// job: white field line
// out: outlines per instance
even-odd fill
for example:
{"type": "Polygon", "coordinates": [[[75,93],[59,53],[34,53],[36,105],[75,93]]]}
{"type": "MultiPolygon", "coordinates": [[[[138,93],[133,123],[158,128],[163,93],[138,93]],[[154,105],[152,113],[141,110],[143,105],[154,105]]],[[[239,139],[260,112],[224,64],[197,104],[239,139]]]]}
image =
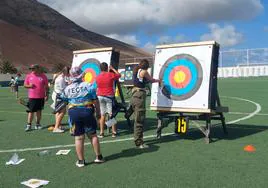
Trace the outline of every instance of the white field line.
{"type": "MultiPolygon", "coordinates": [[[[256,106],[256,110],[248,115],[248,116],[243,117],[236,120],[235,120],[228,122],[227,123],[227,124],[231,124],[236,123],[240,121],[248,119],[254,116],[260,112],[261,110],[261,105],[255,102],[250,100],[237,97],[226,97],[228,98],[239,100],[248,102],[254,104],[256,106]]],[[[225,97],[227,96],[223,96],[225,97]]]]}
{"type": "MultiPolygon", "coordinates": [[[[70,145],[59,145],[43,147],[30,148],[18,149],[2,150],[0,150],[0,153],[4,153],[19,152],[31,151],[44,150],[50,149],[65,148],[73,147],[76,145],[72,144],[68,144],[70,145]]],[[[119,139],[103,141],[99,142],[103,144],[106,143],[123,142],[126,141],[134,140],[134,138],[133,137],[128,137],[130,138],[119,139]]],[[[156,137],[156,135],[147,135],[149,136],[144,136],[144,139],[156,137]]],[[[174,133],[163,133],[162,136],[174,135],[174,133]]],[[[87,145],[91,145],[90,141],[84,144],[87,145]]]]}
{"type": "MultiPolygon", "coordinates": [[[[244,120],[248,119],[258,114],[261,110],[261,105],[253,101],[237,97],[230,97],[224,96],[225,98],[229,98],[239,100],[248,102],[254,104],[256,106],[256,110],[254,112],[250,113],[242,113],[244,114],[248,114],[247,116],[231,121],[225,123],[227,124],[233,124],[238,122],[244,120]]],[[[193,121],[196,126],[200,128],[201,126],[195,121],[193,121]]],[[[218,126],[222,124],[217,124],[217,126],[218,126]]],[[[247,129],[251,129],[249,128],[244,128],[247,129]]],[[[231,128],[233,127],[229,127],[227,128],[231,128]]],[[[239,114],[241,114],[240,112],[239,114]]]]}
{"type": "MultiPolygon", "coordinates": [[[[0,113],[4,113],[17,114],[27,114],[26,112],[18,111],[8,111],[0,110],[0,113]]],[[[227,112],[227,114],[240,115],[248,115],[252,113],[248,112],[227,112]]],[[[259,114],[255,114],[255,116],[268,116],[268,113],[257,113],[259,114]]],[[[54,116],[54,114],[50,113],[44,113],[43,111],[42,115],[50,116],[54,116]]]]}
{"type": "MultiPolygon", "coordinates": [[[[0,150],[0,153],[5,153],[18,152],[33,151],[42,150],[53,149],[62,148],[73,147],[76,145],[72,144],[68,144],[70,145],[59,145],[43,147],[30,148],[18,149],[0,150]]],[[[246,99],[235,97],[227,97],[229,98],[233,98],[233,99],[245,101],[253,104],[256,106],[256,110],[248,115],[238,119],[231,121],[230,121],[225,124],[231,124],[236,123],[240,121],[248,119],[254,116],[260,112],[261,110],[261,105],[252,101],[246,99]]],[[[118,139],[112,140],[110,140],[99,142],[103,144],[106,143],[111,143],[127,141],[133,140],[133,137],[129,137],[129,138],[118,139]]],[[[144,136],[144,139],[156,137],[156,135],[147,135],[149,136],[144,136]]],[[[175,134],[173,133],[164,133],[166,134],[162,134],[162,136],[173,135],[175,134]]],[[[200,126],[199,124],[195,122],[196,126],[200,126]]],[[[85,145],[90,145],[89,141],[88,143],[85,143],[85,145]]]]}

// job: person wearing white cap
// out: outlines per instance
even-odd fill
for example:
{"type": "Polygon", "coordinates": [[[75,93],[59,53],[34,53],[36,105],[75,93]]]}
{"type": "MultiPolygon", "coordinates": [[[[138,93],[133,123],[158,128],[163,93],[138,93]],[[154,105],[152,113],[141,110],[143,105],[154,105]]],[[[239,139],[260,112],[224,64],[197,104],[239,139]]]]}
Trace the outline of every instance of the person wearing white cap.
{"type": "Polygon", "coordinates": [[[96,133],[97,123],[94,113],[96,110],[96,114],[99,118],[100,112],[99,103],[96,95],[96,91],[93,85],[87,82],[82,82],[83,73],[79,67],[73,67],[70,71],[70,77],[72,83],[65,88],[61,97],[65,100],[69,102],[69,107],[68,113],[72,123],[73,134],[75,138],[75,143],[78,160],[76,163],[76,167],[85,167],[84,149],[85,133],[90,140],[96,155],[95,163],[100,163],[104,162],[104,160],[100,150],[100,146],[98,138],[96,133]]]}

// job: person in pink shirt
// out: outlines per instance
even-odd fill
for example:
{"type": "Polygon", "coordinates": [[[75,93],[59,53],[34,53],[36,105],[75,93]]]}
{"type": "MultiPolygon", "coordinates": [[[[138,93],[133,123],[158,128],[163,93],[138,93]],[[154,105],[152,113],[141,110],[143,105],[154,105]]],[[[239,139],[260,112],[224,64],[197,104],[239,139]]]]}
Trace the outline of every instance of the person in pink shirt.
{"type": "MultiPolygon", "coordinates": [[[[114,85],[114,84],[117,79],[118,81],[121,76],[121,74],[115,69],[110,65],[110,67],[109,68],[107,63],[104,62],[100,64],[101,73],[96,77],[97,90],[97,94],[100,105],[101,116],[100,119],[100,133],[99,138],[104,138],[105,115],[107,112],[111,118],[112,116],[112,104],[115,96],[114,85]]],[[[115,125],[112,125],[112,137],[115,138],[117,134],[116,127],[115,125]]]]}
{"type": "Polygon", "coordinates": [[[42,72],[41,67],[37,64],[35,64],[30,66],[31,73],[27,74],[24,83],[24,87],[28,89],[28,99],[29,97],[28,110],[27,109],[28,115],[27,124],[25,130],[26,131],[30,131],[34,115],[35,112],[36,114],[36,124],[35,129],[42,129],[42,127],[40,124],[42,113],[41,113],[44,106],[45,101],[48,99],[49,89],[48,84],[48,80],[45,74],[43,73],[42,72]]]}

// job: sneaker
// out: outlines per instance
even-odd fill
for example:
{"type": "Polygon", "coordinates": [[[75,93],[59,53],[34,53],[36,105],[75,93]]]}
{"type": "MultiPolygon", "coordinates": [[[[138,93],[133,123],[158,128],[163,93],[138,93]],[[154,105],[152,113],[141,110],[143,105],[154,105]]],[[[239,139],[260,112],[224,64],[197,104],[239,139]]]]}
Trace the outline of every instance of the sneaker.
{"type": "Polygon", "coordinates": [[[85,160],[79,160],[76,162],[76,166],[80,168],[85,166],[85,160]]]}
{"type": "Polygon", "coordinates": [[[136,147],[139,149],[144,149],[149,148],[149,146],[145,144],[142,144],[136,147]]]}
{"type": "Polygon", "coordinates": [[[100,133],[98,136],[98,138],[104,138],[104,133],[100,133]]]}
{"type": "Polygon", "coordinates": [[[53,133],[64,133],[64,130],[58,128],[54,128],[53,131],[53,133]]]}
{"type": "Polygon", "coordinates": [[[100,155],[99,156],[98,155],[94,161],[94,163],[101,163],[105,162],[103,157],[104,156],[100,155]]]}
{"type": "Polygon", "coordinates": [[[112,138],[116,138],[117,137],[117,133],[112,133],[112,138]]]}
{"type": "Polygon", "coordinates": [[[42,128],[43,127],[39,124],[38,123],[35,127],[35,130],[41,130],[42,128]]]}
{"type": "Polygon", "coordinates": [[[25,130],[27,132],[31,130],[31,125],[27,124],[25,130]]]}

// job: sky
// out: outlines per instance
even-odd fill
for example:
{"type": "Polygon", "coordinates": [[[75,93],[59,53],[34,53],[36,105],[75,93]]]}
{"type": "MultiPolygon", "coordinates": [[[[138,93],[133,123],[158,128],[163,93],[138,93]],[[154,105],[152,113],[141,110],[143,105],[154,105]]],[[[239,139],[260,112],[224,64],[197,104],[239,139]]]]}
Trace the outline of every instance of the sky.
{"type": "Polygon", "coordinates": [[[40,2],[48,5],[79,25],[86,29],[133,45],[144,49],[153,52],[156,45],[213,40],[217,41],[221,46],[221,50],[264,48],[268,48],[268,0],[37,0],[40,2]]]}

